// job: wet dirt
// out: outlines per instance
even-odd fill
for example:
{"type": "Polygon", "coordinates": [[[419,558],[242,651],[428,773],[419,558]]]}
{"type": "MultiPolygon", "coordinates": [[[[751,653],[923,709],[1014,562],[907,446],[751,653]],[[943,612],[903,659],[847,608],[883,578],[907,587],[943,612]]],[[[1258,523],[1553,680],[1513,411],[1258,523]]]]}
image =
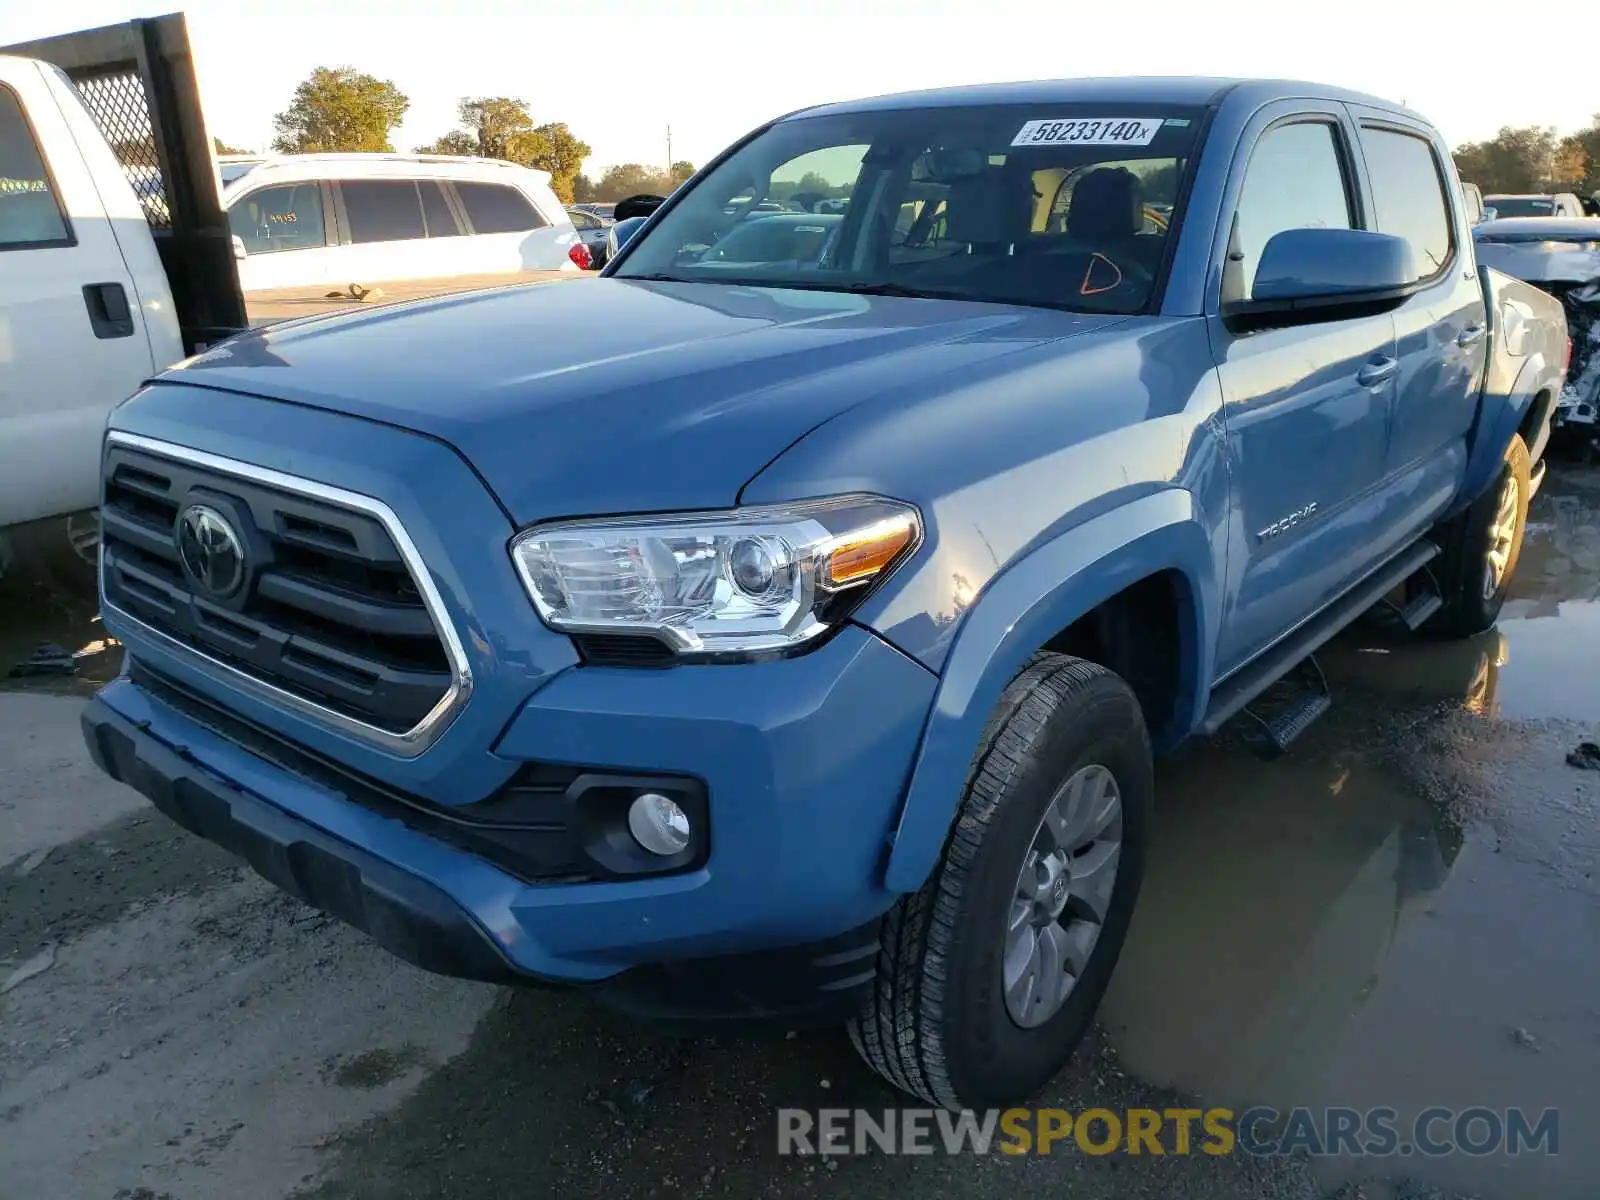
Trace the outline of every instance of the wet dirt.
{"type": "Polygon", "coordinates": [[[1058,1196],[1398,1200],[1593,1196],[1600,1155],[1587,1136],[1600,1116],[1600,885],[1600,774],[1566,767],[1564,753],[1600,730],[1600,473],[1555,468],[1536,506],[1513,597],[1496,632],[1447,646],[1362,624],[1325,654],[1336,707],[1279,762],[1261,763],[1230,737],[1192,747],[1161,767],[1157,836],[1139,913],[1096,1031],[1039,1103],[1064,1107],[1393,1106],[1405,1119],[1425,1106],[1560,1109],[1560,1155],[1283,1159],[1124,1156],[792,1158],[776,1154],[776,1107],[893,1107],[901,1101],[863,1069],[839,1033],[667,1037],[564,994],[493,989],[431,977],[391,960],[354,933],[291,902],[86,768],[76,741],[75,703],[116,668],[116,646],[95,648],[72,679],[3,680],[7,666],[47,639],[74,651],[99,641],[92,600],[14,575],[0,583],[0,797],[28,797],[0,816],[0,976],[48,944],[54,964],[0,999],[0,1197],[334,1198],[568,1196],[1058,1196]]]}

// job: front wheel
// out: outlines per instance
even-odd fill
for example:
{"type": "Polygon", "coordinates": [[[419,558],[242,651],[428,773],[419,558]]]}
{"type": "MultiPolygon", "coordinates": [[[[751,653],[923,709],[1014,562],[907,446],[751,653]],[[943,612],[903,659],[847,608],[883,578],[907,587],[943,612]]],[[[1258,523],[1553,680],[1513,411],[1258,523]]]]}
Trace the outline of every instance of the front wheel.
{"type": "Polygon", "coordinates": [[[1153,804],[1152,755],[1140,706],[1125,682],[1101,666],[1066,656],[1042,653],[1009,685],[990,719],[940,863],[922,890],[898,903],[885,920],[876,982],[849,1032],[866,1062],[892,1084],[926,1101],[950,1108],[989,1108],[1027,1099],[1060,1070],[1086,1031],[1120,953],[1141,882],[1153,804]]]}
{"type": "Polygon", "coordinates": [[[1503,466],[1493,485],[1469,507],[1442,526],[1438,532],[1442,552],[1434,570],[1445,605],[1424,628],[1443,637],[1464,638],[1480,633],[1494,625],[1506,598],[1520,557],[1531,494],[1531,466],[1527,448],[1520,436],[1514,435],[1505,453],[1503,466]]]}

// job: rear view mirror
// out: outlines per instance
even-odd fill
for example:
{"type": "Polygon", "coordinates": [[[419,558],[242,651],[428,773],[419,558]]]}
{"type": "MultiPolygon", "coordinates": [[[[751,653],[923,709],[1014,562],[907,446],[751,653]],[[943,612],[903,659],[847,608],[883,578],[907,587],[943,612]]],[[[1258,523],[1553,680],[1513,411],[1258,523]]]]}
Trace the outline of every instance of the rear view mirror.
{"type": "Polygon", "coordinates": [[[1225,306],[1224,315],[1232,323],[1249,328],[1301,324],[1388,311],[1418,289],[1413,250],[1405,239],[1362,230],[1308,228],[1283,231],[1270,238],[1260,258],[1250,299],[1225,306]]]}

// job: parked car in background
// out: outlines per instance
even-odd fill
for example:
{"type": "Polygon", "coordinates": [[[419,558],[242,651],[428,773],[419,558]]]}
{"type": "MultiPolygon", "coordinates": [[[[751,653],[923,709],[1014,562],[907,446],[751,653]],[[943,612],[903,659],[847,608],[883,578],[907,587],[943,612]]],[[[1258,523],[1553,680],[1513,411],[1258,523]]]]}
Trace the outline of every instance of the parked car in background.
{"type": "Polygon", "coordinates": [[[222,155],[217,157],[218,174],[221,185],[226,188],[239,181],[255,167],[269,160],[265,155],[222,155]]]}
{"type": "Polygon", "coordinates": [[[821,264],[843,220],[842,215],[776,212],[758,219],[743,222],[708,246],[698,257],[701,264],[731,269],[752,263],[768,265],[785,261],[800,266],[821,264]]]}
{"type": "Polygon", "coordinates": [[[1489,221],[1473,230],[1480,263],[1530,283],[1560,300],[1566,311],[1571,347],[1568,380],[1560,395],[1554,415],[1555,428],[1591,436],[1600,431],[1600,218],[1589,217],[1573,219],[1520,218],[1489,221]]]}
{"type": "Polygon", "coordinates": [[[245,291],[480,274],[513,274],[533,270],[579,270],[570,250],[582,242],[549,185],[549,173],[498,160],[450,156],[383,154],[314,154],[275,157],[256,165],[223,192],[239,264],[240,281],[245,291]]]}
{"type": "Polygon", "coordinates": [[[609,220],[614,218],[615,203],[606,202],[604,203],[594,203],[576,204],[569,207],[589,212],[596,216],[609,220]]]}
{"type": "Polygon", "coordinates": [[[585,209],[570,205],[567,212],[579,237],[590,253],[590,268],[599,269],[606,261],[609,229],[615,223],[608,217],[601,217],[585,209]]]}
{"type": "Polygon", "coordinates": [[[648,218],[644,216],[636,216],[615,221],[606,231],[606,258],[609,262],[637,231],[644,225],[648,218]]]}
{"type": "Polygon", "coordinates": [[[1497,219],[1528,217],[1547,217],[1580,218],[1586,215],[1586,209],[1579,197],[1571,193],[1556,193],[1552,194],[1494,194],[1484,197],[1483,203],[1486,208],[1492,208],[1497,219]]]}

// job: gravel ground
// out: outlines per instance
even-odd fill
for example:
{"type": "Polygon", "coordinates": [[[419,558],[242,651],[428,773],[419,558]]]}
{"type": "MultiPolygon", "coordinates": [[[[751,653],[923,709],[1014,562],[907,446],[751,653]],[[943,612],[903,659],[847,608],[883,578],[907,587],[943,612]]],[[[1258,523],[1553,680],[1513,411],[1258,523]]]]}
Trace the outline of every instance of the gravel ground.
{"type": "Polygon", "coordinates": [[[432,977],[390,959],[351,931],[293,903],[86,766],[76,712],[92,685],[116,670],[115,647],[98,646],[92,599],[20,571],[0,583],[0,674],[42,639],[85,651],[78,679],[0,684],[0,972],[0,1023],[0,1198],[106,1200],[571,1196],[1128,1197],[1348,1200],[1593,1196],[1600,1156],[1585,1134],[1600,1116],[1600,968],[1597,964],[1600,776],[1564,766],[1565,749],[1595,735],[1600,696],[1600,483],[1569,471],[1546,485],[1515,599],[1497,633],[1451,649],[1355,629],[1326,658],[1340,696],[1333,712],[1282,762],[1263,765],[1229,740],[1194,747],[1162,767],[1156,846],[1142,905],[1098,1029],[1040,1103],[1069,1110],[1310,1104],[1560,1107],[1561,1156],[1311,1161],[1202,1156],[779,1157],[775,1109],[896,1105],[837,1033],[670,1038],[564,994],[496,989],[432,977]]]}

